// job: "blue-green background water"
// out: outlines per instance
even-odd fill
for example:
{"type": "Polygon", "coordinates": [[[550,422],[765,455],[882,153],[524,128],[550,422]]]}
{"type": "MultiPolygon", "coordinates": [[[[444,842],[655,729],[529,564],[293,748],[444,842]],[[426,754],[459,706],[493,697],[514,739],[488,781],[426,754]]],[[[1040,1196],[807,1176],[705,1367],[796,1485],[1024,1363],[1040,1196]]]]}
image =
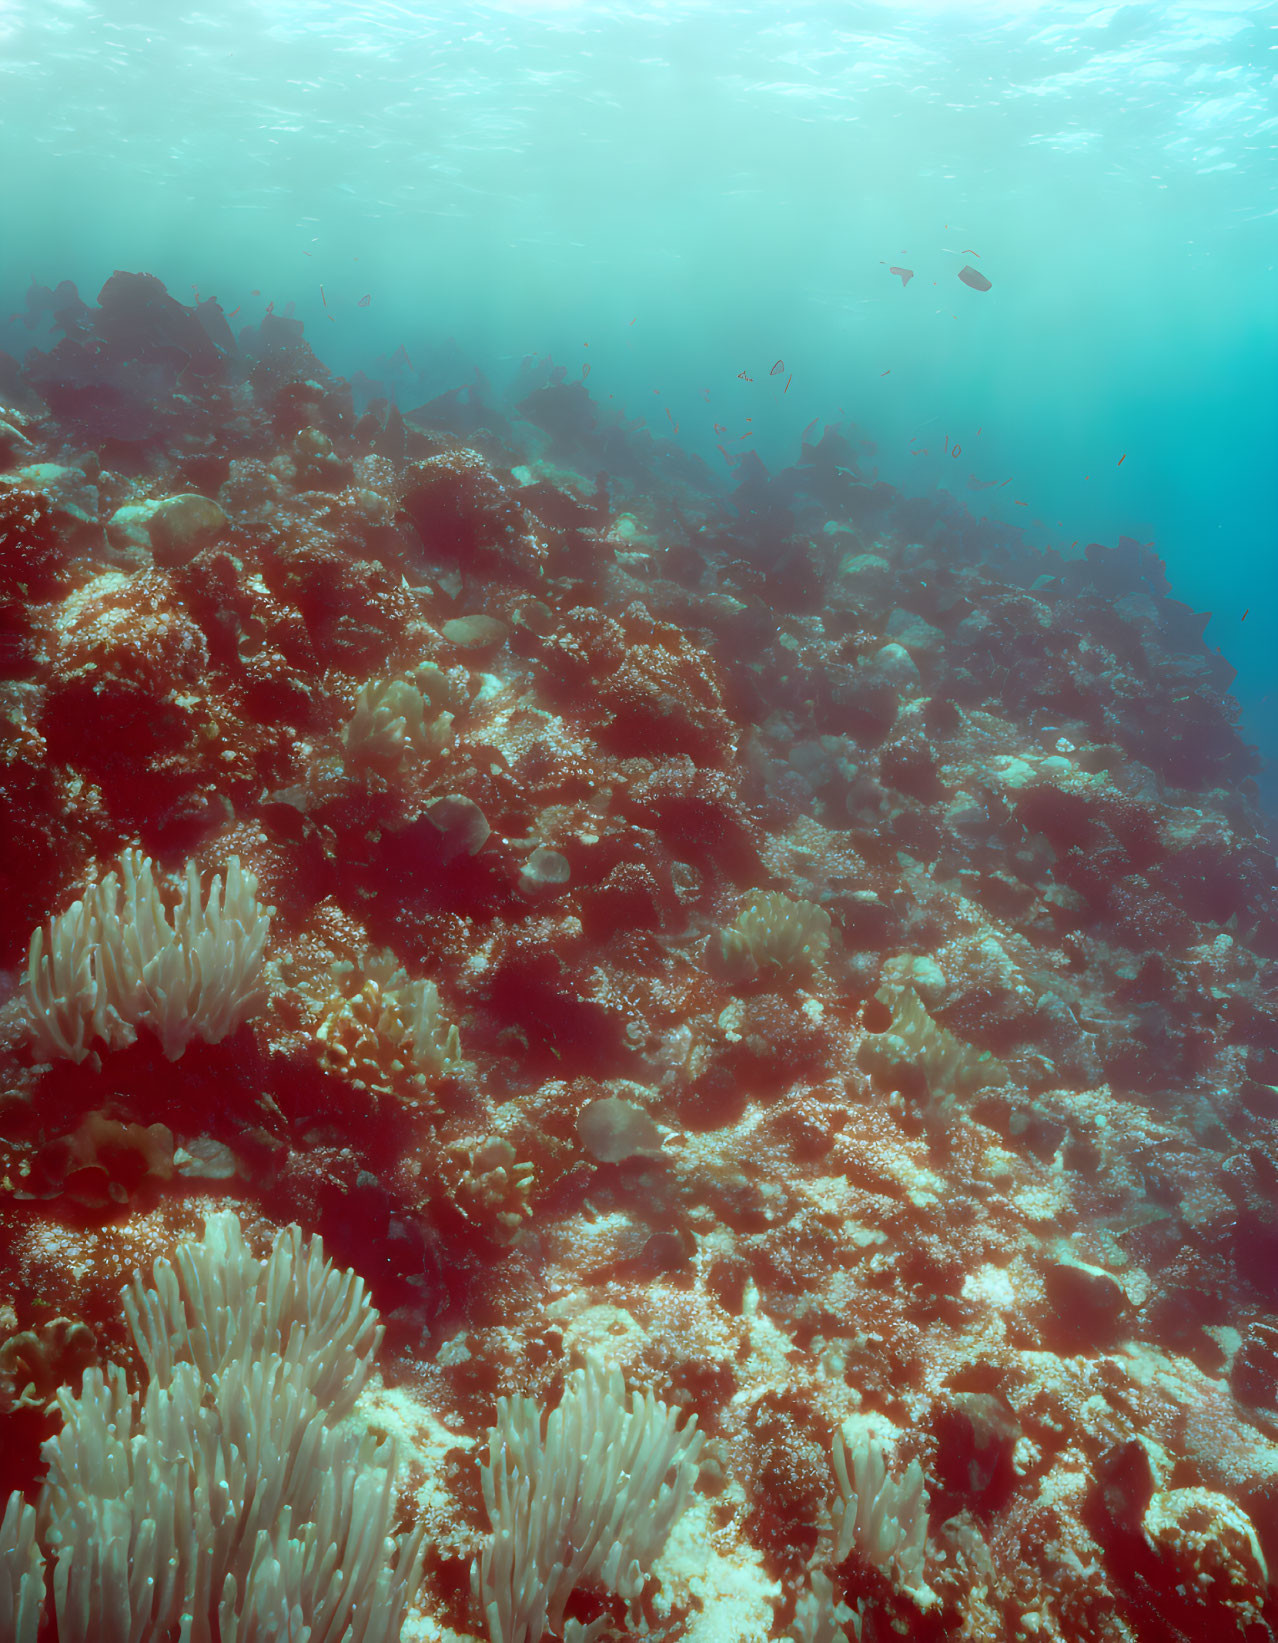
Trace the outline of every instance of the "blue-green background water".
{"type": "Polygon", "coordinates": [[[1278,5],[1234,0],[1153,5],[991,4],[560,3],[184,4],[158,0],[0,0],[0,346],[21,357],[33,336],[13,320],[29,281],[75,280],[89,301],[115,267],[157,273],[183,301],[213,293],[243,320],[292,301],[322,359],[348,374],[404,345],[422,381],[403,380],[406,405],[480,367],[502,385],[530,351],[591,372],[589,384],[728,472],[716,443],[786,464],[811,418],[850,419],[875,443],[879,476],[916,494],[945,485],[974,511],[1024,526],[1032,542],[1155,541],[1179,598],[1214,613],[1207,637],[1235,664],[1247,735],[1278,759],[1278,5]],[[979,267],[993,287],[978,293],[956,279],[964,263],[979,267]],[[465,364],[428,367],[451,336],[465,364]],[[888,265],[916,271],[905,287],[888,265]]]}

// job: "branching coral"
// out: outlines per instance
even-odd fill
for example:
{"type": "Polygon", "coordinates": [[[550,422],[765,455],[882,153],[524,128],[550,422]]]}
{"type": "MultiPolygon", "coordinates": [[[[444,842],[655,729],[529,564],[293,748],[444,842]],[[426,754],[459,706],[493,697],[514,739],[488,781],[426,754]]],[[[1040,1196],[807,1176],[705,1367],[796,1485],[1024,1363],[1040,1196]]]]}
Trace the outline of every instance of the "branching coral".
{"type": "MultiPolygon", "coordinates": [[[[64,1429],[44,1447],[48,1470],[37,1516],[52,1564],[52,1608],[60,1643],[121,1643],[141,1637],[182,1636],[198,1643],[294,1636],[320,1643],[395,1643],[420,1563],[421,1532],[392,1542],[394,1456],[390,1446],[339,1424],[368,1379],[381,1330],[360,1280],[329,1265],[319,1240],[304,1241],[295,1226],[280,1233],[265,1264],[250,1254],[233,1215],[210,1216],[202,1242],[179,1246],[176,1265],[156,1261],[153,1289],[136,1279],[124,1298],[128,1320],[150,1378],[140,1403],[129,1395],[122,1369],[89,1370],[80,1395],[60,1394],[64,1429]]],[[[17,1548],[0,1559],[0,1633],[33,1643],[44,1593],[31,1531],[37,1517],[14,1496],[5,1511],[4,1542],[17,1548]]]]}
{"type": "Polygon", "coordinates": [[[901,1478],[890,1477],[882,1447],[871,1435],[864,1435],[849,1455],[841,1429],[834,1436],[832,1458],[838,1492],[833,1512],[835,1533],[834,1562],[841,1562],[854,1547],[867,1561],[886,1572],[895,1566],[905,1587],[921,1585],[928,1524],[928,1498],[919,1461],[912,1461],[901,1478]]]}
{"type": "MultiPolygon", "coordinates": [[[[685,1506],[695,1480],[702,1439],[693,1420],[680,1429],[678,1411],[647,1395],[632,1394],[628,1408],[620,1370],[592,1361],[571,1376],[560,1404],[543,1423],[542,1411],[528,1398],[500,1399],[482,1476],[484,1496],[493,1533],[473,1571],[473,1590],[486,1618],[492,1643],[538,1643],[547,1630],[566,1638],[565,1607],[579,1585],[600,1587],[634,1604],[642,1591],[646,1571],[685,1506]]],[[[575,1643],[590,1643],[608,1624],[606,1618],[572,1630],[575,1643]]]]}
{"type": "Polygon", "coordinates": [[[0,1518],[0,1636],[12,1643],[36,1643],[45,1597],[44,1561],[36,1539],[37,1514],[34,1508],[24,1503],[20,1495],[13,1494],[0,1518]]]}
{"type": "Polygon", "coordinates": [[[816,1568],[811,1571],[808,1584],[796,1601],[790,1643],[848,1643],[848,1627],[853,1638],[860,1639],[862,1634],[862,1616],[845,1603],[836,1601],[832,1579],[826,1571],[816,1568]]]}
{"type": "Polygon", "coordinates": [[[195,1037],[216,1044],[265,1002],[260,970],[273,911],[257,900],[257,880],[231,857],[224,880],[216,874],[203,900],[197,867],[187,863],[183,886],[172,909],[166,907],[149,857],[135,849],[124,852],[119,876],[113,872],[68,909],[32,934],[24,983],[24,1000],[29,1034],[36,1059],[84,1061],[99,1039],[112,1049],[135,1041],[138,1026],[148,1026],[159,1038],[167,1059],[177,1060],[195,1037]]]}

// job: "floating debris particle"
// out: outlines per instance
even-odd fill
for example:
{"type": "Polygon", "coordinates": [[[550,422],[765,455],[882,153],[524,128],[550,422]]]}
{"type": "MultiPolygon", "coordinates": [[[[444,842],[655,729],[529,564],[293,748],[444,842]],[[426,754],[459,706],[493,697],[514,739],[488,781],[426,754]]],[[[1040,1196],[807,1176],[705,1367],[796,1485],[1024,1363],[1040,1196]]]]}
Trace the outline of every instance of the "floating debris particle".
{"type": "Polygon", "coordinates": [[[992,282],[979,271],[966,264],[958,273],[959,279],[972,288],[979,291],[990,290],[992,282]]]}

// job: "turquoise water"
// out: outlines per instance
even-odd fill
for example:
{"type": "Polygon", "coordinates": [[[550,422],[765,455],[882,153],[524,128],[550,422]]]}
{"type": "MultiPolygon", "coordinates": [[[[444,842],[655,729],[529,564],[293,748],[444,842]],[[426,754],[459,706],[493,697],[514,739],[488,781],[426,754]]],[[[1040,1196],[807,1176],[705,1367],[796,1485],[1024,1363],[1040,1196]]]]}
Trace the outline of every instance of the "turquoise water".
{"type": "Polygon", "coordinates": [[[368,4],[174,6],[129,0],[0,0],[0,347],[20,357],[34,337],[17,319],[29,281],[74,280],[89,301],[114,268],[155,272],[185,302],[194,288],[249,320],[292,303],[325,363],[351,374],[405,347],[397,392],[406,406],[482,371],[503,386],[529,352],[590,372],[590,386],[717,466],[752,443],[773,467],[796,459],[800,432],[813,418],[857,423],[882,478],[918,494],[946,486],[968,506],[1064,548],[1131,534],[1166,557],[1174,595],[1213,614],[1207,637],[1233,663],[1248,736],[1278,757],[1275,633],[1278,448],[1278,6],[1272,4],[1038,5],[368,4]],[[966,264],[992,282],[981,292],[956,278],[966,264]]]}

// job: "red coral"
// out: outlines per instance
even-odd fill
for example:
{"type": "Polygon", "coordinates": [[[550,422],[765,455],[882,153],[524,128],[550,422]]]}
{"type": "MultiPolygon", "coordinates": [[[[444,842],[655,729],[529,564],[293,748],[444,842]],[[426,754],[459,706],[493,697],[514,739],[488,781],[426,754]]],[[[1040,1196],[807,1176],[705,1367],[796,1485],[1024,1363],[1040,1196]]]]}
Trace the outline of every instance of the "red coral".
{"type": "Polygon", "coordinates": [[[757,822],[739,798],[739,783],[723,772],[698,768],[687,755],[667,761],[637,780],[618,800],[620,810],[659,832],[677,858],[681,855],[741,886],[751,883],[761,874],[757,822]]]}
{"type": "Polygon", "coordinates": [[[379,561],[353,558],[349,546],[311,519],[280,524],[262,568],[270,590],[282,601],[297,608],[316,652],[331,663],[357,674],[369,674],[387,667],[393,654],[402,646],[406,628],[417,612],[400,579],[379,561]]]}
{"type": "Polygon", "coordinates": [[[573,611],[542,643],[539,658],[545,669],[545,684],[550,699],[563,706],[575,701],[581,706],[580,692],[591,684],[605,680],[621,666],[626,654],[626,634],[620,622],[590,606],[573,611]]]}
{"type": "Polygon", "coordinates": [[[597,688],[597,700],[608,716],[599,733],[600,744],[621,757],[656,756],[672,752],[686,754],[701,764],[719,763],[735,744],[735,729],[723,706],[723,698],[708,658],[680,635],[677,639],[666,636],[662,644],[641,644],[631,647],[620,667],[597,688]]]}
{"type": "Polygon", "coordinates": [[[467,567],[501,568],[522,582],[536,581],[545,570],[546,550],[543,540],[528,528],[524,515],[478,452],[462,448],[441,453],[411,467],[406,476],[402,505],[431,559],[459,563],[467,567]]]}
{"type": "Polygon", "coordinates": [[[159,702],[168,699],[176,688],[199,687],[208,671],[209,653],[204,635],[176,598],[172,578],[161,570],[148,570],[126,576],[108,573],[96,579],[69,600],[58,614],[53,662],[61,679],[92,673],[95,682],[119,681],[138,686],[159,702]]]}
{"type": "Polygon", "coordinates": [[[675,907],[674,897],[668,890],[664,892],[651,868],[642,862],[617,862],[599,882],[583,889],[578,896],[584,930],[588,937],[601,940],[618,931],[654,930],[662,927],[675,907]]]}

